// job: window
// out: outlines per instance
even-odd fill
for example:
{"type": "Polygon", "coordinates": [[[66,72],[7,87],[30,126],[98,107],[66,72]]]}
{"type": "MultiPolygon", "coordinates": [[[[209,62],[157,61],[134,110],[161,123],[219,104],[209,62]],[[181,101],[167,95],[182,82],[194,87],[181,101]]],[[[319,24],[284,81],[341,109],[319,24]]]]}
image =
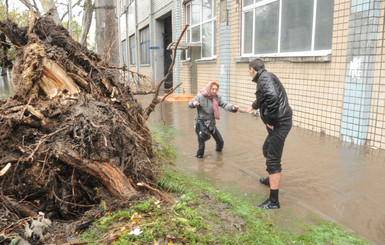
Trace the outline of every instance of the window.
{"type": "Polygon", "coordinates": [[[130,65],[136,65],[136,58],[137,60],[136,53],[136,44],[135,35],[133,35],[129,37],[129,42],[130,58],[130,65]]]}
{"type": "Polygon", "coordinates": [[[126,39],[127,27],[127,15],[125,11],[120,17],[120,21],[119,26],[120,24],[120,29],[119,27],[120,32],[119,37],[120,35],[121,40],[126,39]]]}
{"type": "Polygon", "coordinates": [[[126,65],[128,64],[128,60],[127,47],[127,41],[126,39],[121,42],[122,48],[123,60],[123,64],[126,65]]]}
{"type": "Polygon", "coordinates": [[[149,28],[148,26],[140,31],[140,64],[150,64],[150,56],[149,49],[150,45],[149,28]]]}
{"type": "MultiPolygon", "coordinates": [[[[216,11],[215,0],[194,0],[187,4],[186,5],[186,24],[190,25],[186,32],[186,42],[196,42],[202,44],[201,53],[201,58],[211,58],[216,56],[216,11]]],[[[190,58],[190,54],[186,51],[186,58],[190,58]]]]}
{"type": "Polygon", "coordinates": [[[245,0],[243,3],[243,32],[242,55],[247,56],[259,55],[264,56],[274,55],[274,56],[323,55],[331,54],[333,19],[333,12],[334,0],[245,0]]]}

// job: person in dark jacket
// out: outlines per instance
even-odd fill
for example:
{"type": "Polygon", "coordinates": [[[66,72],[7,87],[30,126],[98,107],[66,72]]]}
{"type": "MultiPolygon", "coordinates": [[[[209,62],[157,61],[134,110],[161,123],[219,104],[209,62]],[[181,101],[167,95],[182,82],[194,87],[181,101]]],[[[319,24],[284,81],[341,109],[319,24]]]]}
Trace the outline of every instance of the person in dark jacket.
{"type": "Polygon", "coordinates": [[[246,112],[259,109],[261,120],[265,123],[268,135],[264,143],[262,151],[266,160],[267,171],[269,175],[267,178],[261,178],[260,182],[270,187],[270,197],[260,205],[256,206],[262,209],[279,209],[280,207],[278,195],[281,177],[281,159],[285,140],[292,127],[292,110],[289,104],[287,95],[285,89],[277,76],[272,73],[268,72],[265,68],[264,62],[260,59],[253,59],[249,65],[249,69],[250,75],[254,78],[251,80],[257,84],[256,95],[256,100],[247,108],[246,112]]]}
{"type": "Polygon", "coordinates": [[[230,104],[223,99],[221,95],[218,94],[219,86],[218,82],[209,82],[206,88],[203,88],[188,104],[190,108],[197,108],[197,114],[194,119],[194,127],[196,132],[198,136],[198,149],[197,154],[194,156],[198,158],[203,158],[205,147],[205,140],[200,137],[199,138],[199,134],[197,124],[198,118],[200,118],[208,128],[210,133],[213,137],[216,142],[216,151],[221,152],[224,146],[224,142],[220,133],[216,127],[216,120],[220,120],[219,107],[221,107],[227,111],[238,112],[239,106],[230,104]]]}

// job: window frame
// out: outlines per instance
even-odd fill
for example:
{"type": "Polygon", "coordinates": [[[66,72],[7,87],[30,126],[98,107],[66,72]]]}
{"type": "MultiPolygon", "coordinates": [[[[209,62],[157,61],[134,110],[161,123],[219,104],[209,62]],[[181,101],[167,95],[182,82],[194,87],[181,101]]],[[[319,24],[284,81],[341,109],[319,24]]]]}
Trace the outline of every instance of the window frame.
{"type": "Polygon", "coordinates": [[[129,61],[128,58],[128,54],[127,50],[128,44],[127,39],[125,39],[121,41],[122,52],[123,64],[125,66],[127,66],[129,61]]]}
{"type": "Polygon", "coordinates": [[[281,52],[281,42],[282,20],[282,4],[283,0],[262,0],[258,2],[251,4],[246,7],[242,6],[242,21],[241,56],[244,57],[256,57],[254,56],[263,57],[295,57],[318,56],[326,56],[332,54],[332,43],[330,49],[314,50],[316,30],[317,5],[317,1],[323,1],[321,0],[314,0],[313,11],[313,17],[311,41],[311,50],[305,51],[281,52]],[[273,3],[275,2],[279,2],[278,37],[278,45],[276,53],[265,53],[261,54],[259,53],[255,53],[255,44],[254,46],[255,38],[255,9],[269,4],[273,3]],[[251,53],[245,53],[244,51],[245,47],[244,43],[245,25],[245,13],[250,12],[248,11],[252,11],[253,20],[252,25],[252,49],[251,53]]]}
{"type": "Polygon", "coordinates": [[[135,66],[137,62],[136,48],[136,38],[134,33],[133,35],[129,36],[129,52],[130,56],[129,63],[130,66],[135,66]],[[132,40],[135,41],[134,45],[133,43],[132,45],[132,40]]]}
{"type": "MultiPolygon", "coordinates": [[[[190,25],[189,26],[186,31],[186,35],[185,40],[188,43],[197,43],[201,44],[201,51],[200,55],[202,60],[211,60],[217,58],[216,50],[217,46],[216,43],[217,37],[216,39],[217,32],[216,23],[217,19],[216,12],[216,6],[215,8],[216,0],[211,0],[213,8],[211,10],[211,18],[203,21],[203,13],[202,0],[193,0],[185,4],[184,8],[185,12],[185,23],[190,25]],[[212,33],[211,38],[211,55],[203,58],[203,51],[202,30],[202,26],[211,22],[212,33]],[[195,1],[199,1],[199,7],[200,13],[199,23],[192,25],[192,3],[195,1]],[[199,32],[200,34],[199,41],[192,41],[192,29],[199,26],[199,32]],[[190,17],[188,21],[187,19],[188,15],[190,17]],[[188,13],[188,7],[190,12],[188,13]]],[[[185,53],[185,59],[190,61],[190,51],[187,49],[185,53]]]]}
{"type": "Polygon", "coordinates": [[[148,25],[140,30],[139,31],[139,35],[140,41],[139,39],[140,47],[140,65],[150,65],[150,48],[149,50],[150,44],[150,30],[148,25]],[[147,38],[146,40],[142,40],[145,38],[147,38]]]}

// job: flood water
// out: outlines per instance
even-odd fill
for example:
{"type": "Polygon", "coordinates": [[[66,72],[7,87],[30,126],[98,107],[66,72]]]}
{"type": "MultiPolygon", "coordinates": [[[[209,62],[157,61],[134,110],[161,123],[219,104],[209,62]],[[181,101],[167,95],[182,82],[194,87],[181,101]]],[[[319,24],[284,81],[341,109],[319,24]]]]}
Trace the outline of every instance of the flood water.
{"type": "MultiPolygon", "coordinates": [[[[293,127],[286,141],[282,162],[283,170],[280,191],[280,199],[281,209],[272,212],[284,218],[289,216],[306,217],[314,215],[337,223],[359,235],[373,244],[385,244],[385,151],[376,149],[344,144],[338,138],[327,136],[297,127],[293,127]]],[[[221,119],[217,122],[217,126],[225,142],[225,146],[222,153],[216,153],[215,148],[215,141],[211,138],[206,144],[205,155],[203,159],[197,159],[193,157],[196,152],[198,143],[193,128],[193,120],[196,110],[188,108],[187,102],[171,102],[165,101],[151,116],[151,121],[162,122],[173,127],[183,134],[172,140],[171,144],[176,148],[179,154],[177,161],[178,168],[192,171],[196,176],[209,175],[214,181],[216,186],[233,185],[242,193],[248,193],[255,194],[262,201],[268,197],[269,189],[258,182],[259,178],[267,176],[265,169],[265,160],[262,154],[262,145],[267,134],[265,127],[259,118],[247,113],[231,113],[221,110],[221,119]]]]}
{"type": "MultiPolygon", "coordinates": [[[[12,96],[14,93],[14,91],[11,84],[10,73],[10,71],[6,72],[6,75],[1,75],[0,78],[0,99],[12,96]]],[[[2,73],[0,67],[0,74],[2,73]]]]}

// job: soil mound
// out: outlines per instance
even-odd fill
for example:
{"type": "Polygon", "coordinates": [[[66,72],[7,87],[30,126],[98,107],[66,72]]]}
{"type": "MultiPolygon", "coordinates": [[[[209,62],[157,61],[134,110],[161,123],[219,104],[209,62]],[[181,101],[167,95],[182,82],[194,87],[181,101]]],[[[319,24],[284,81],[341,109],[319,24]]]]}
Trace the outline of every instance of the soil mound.
{"type": "Polygon", "coordinates": [[[4,33],[17,49],[17,58],[13,66],[11,79],[15,90],[15,96],[0,101],[0,243],[5,241],[12,230],[23,228],[25,224],[39,218],[42,224],[45,219],[56,220],[69,220],[78,218],[88,210],[99,204],[101,195],[111,202],[122,202],[137,198],[140,192],[137,183],[145,183],[140,186],[150,186],[154,180],[157,172],[157,167],[153,160],[152,139],[145,122],[150,112],[143,110],[139,103],[134,99],[129,86],[119,81],[119,71],[105,63],[98,55],[73,40],[66,29],[55,24],[48,15],[35,19],[31,14],[28,28],[20,28],[9,20],[0,23],[0,32],[4,33]]]}

